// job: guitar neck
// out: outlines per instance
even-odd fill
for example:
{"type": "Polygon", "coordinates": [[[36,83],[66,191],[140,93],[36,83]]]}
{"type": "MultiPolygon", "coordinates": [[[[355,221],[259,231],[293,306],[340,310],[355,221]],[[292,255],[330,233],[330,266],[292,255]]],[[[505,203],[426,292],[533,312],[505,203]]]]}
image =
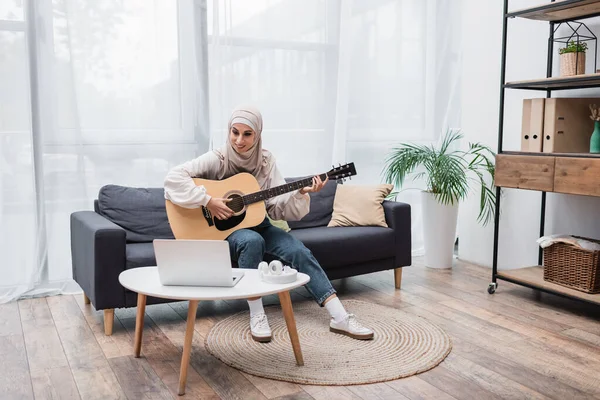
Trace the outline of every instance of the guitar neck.
{"type": "MultiPolygon", "coordinates": [[[[250,194],[246,195],[242,197],[244,204],[247,205],[266,200],[270,198],[274,197],[296,190],[298,190],[304,187],[312,186],[312,177],[288,183],[250,194]]],[[[326,173],[319,175],[323,181],[326,179],[327,175],[326,173]]]]}

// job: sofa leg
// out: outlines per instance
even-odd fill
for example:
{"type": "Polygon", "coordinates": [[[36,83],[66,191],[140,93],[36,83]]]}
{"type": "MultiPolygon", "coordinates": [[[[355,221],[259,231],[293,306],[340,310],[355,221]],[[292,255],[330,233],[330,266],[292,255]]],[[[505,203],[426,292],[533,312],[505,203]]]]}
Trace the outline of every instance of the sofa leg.
{"type": "Polygon", "coordinates": [[[114,316],[114,309],[105,309],[104,312],[104,323],[105,335],[109,336],[112,335],[113,330],[114,316]]]}
{"type": "Polygon", "coordinates": [[[83,293],[84,304],[88,305],[89,304],[91,303],[89,298],[87,297],[85,293],[83,293]]]}
{"type": "Polygon", "coordinates": [[[401,288],[402,274],[402,267],[400,267],[394,269],[394,273],[395,287],[396,289],[400,289],[401,288]]]}

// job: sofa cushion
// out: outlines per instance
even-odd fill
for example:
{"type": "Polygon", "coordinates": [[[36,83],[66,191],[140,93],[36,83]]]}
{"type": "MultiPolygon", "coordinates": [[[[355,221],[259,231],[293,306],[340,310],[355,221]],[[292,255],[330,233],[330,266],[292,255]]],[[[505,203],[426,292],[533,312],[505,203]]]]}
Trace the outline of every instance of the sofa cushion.
{"type": "MultiPolygon", "coordinates": [[[[292,230],[313,227],[326,226],[331,219],[333,208],[333,204],[338,183],[335,181],[328,181],[326,185],[318,193],[309,193],[310,198],[311,200],[309,213],[299,221],[288,221],[288,225],[292,230]]],[[[285,178],[287,183],[291,182],[306,178],[307,177],[300,177],[296,178],[285,178]]]]}
{"type": "Polygon", "coordinates": [[[100,214],[123,228],[126,232],[127,242],[149,242],[156,238],[173,239],[174,237],[167,218],[163,188],[138,188],[113,185],[106,185],[100,189],[98,197],[98,209],[100,214]]]}
{"type": "Polygon", "coordinates": [[[126,269],[150,266],[155,266],[156,262],[153,245],[152,241],[145,243],[130,243],[126,245],[126,269]]]}
{"type": "Polygon", "coordinates": [[[311,250],[314,255],[324,268],[341,267],[352,264],[387,258],[395,256],[395,237],[394,232],[391,228],[375,227],[317,227],[308,229],[292,229],[289,233],[303,242],[307,248],[311,250]]]}
{"type": "Polygon", "coordinates": [[[370,226],[375,226],[388,227],[385,219],[385,215],[382,203],[394,187],[390,184],[382,184],[378,185],[342,185],[336,192],[334,201],[332,217],[327,227],[370,226]]]}

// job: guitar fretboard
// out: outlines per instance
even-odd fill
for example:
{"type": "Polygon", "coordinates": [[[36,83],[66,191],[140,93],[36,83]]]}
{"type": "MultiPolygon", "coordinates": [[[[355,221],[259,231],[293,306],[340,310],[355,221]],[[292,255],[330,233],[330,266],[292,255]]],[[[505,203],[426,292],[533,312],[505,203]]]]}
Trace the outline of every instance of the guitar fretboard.
{"type": "MultiPolygon", "coordinates": [[[[312,186],[312,177],[288,183],[268,189],[257,192],[243,196],[242,198],[245,205],[251,204],[284,194],[291,191],[298,190],[304,187],[312,186]]],[[[326,179],[327,174],[321,174],[320,177],[323,181],[326,179]]]]}

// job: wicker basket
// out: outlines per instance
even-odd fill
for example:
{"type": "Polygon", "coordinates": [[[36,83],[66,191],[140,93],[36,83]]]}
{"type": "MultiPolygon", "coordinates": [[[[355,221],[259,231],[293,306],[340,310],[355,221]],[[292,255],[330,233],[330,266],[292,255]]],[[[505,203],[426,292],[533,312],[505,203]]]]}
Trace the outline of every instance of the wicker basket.
{"type": "Polygon", "coordinates": [[[571,52],[571,53],[560,54],[560,76],[571,76],[585,74],[586,52],[576,52],[578,53],[571,52]]]}
{"type": "MultiPolygon", "coordinates": [[[[544,261],[544,280],[587,293],[600,293],[600,251],[585,250],[566,243],[556,243],[543,249],[544,261]]],[[[577,236],[573,237],[590,241],[600,244],[600,240],[591,239],[577,236]]]]}

